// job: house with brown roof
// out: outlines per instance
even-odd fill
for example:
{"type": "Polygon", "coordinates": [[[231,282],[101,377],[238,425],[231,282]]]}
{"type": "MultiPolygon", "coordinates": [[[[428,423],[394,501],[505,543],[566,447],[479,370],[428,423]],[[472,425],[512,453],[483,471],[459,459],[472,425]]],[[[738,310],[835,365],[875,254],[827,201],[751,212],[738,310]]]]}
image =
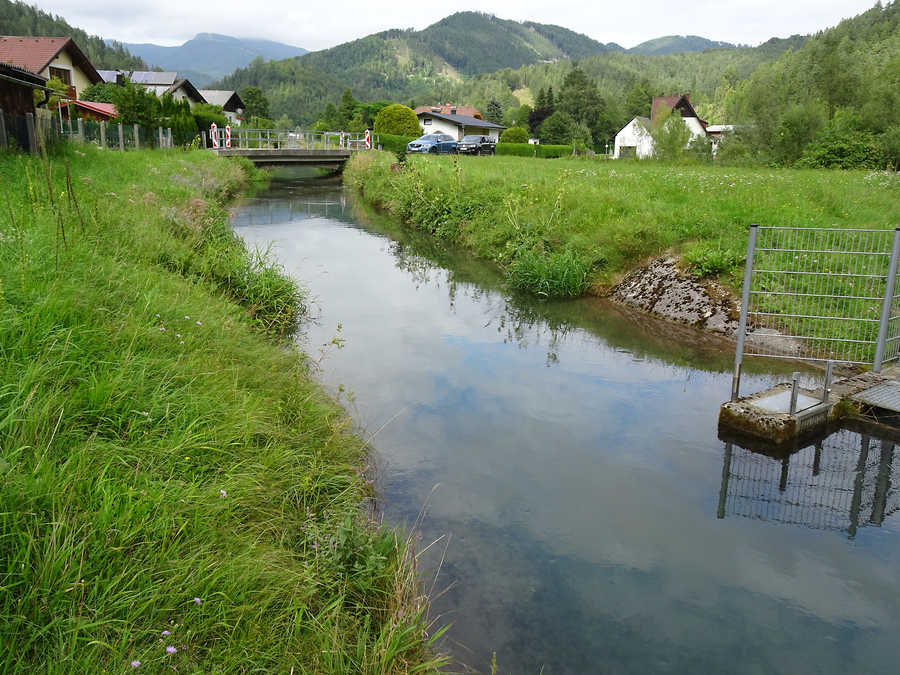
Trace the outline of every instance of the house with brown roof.
{"type": "Polygon", "coordinates": [[[479,110],[473,106],[457,106],[450,103],[444,103],[434,106],[417,106],[414,110],[417,116],[421,113],[437,113],[447,115],[458,115],[477,119],[481,120],[483,117],[479,110]]]}
{"type": "Polygon", "coordinates": [[[0,36],[0,62],[19,67],[48,79],[57,78],[69,87],[68,96],[73,99],[78,98],[85,89],[92,84],[102,82],[101,76],[72,39],[63,37],[40,37],[0,36]]]}
{"type": "Polygon", "coordinates": [[[677,112],[690,133],[689,143],[698,137],[707,137],[707,122],[699,118],[690,101],[690,94],[686,93],[678,96],[654,97],[651,106],[651,118],[639,117],[634,118],[616,134],[613,159],[632,157],[640,159],[654,156],[655,146],[650,130],[668,111],[677,112]]]}

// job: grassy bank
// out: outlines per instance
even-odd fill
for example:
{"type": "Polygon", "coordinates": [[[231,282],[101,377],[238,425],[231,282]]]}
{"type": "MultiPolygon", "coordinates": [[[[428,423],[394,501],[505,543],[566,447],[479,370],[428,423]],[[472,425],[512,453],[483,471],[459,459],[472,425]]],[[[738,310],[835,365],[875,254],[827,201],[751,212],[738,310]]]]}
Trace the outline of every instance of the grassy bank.
{"type": "Polygon", "coordinates": [[[512,287],[543,296],[573,296],[589,291],[600,292],[629,268],[647,258],[671,249],[682,254],[689,268],[699,276],[720,275],[726,284],[738,288],[746,249],[747,227],[752,223],[772,225],[879,228],[892,228],[900,224],[900,179],[896,173],[807,170],[743,169],[704,166],[677,167],[646,163],[569,159],[539,161],[523,158],[413,157],[402,167],[392,167],[393,157],[387,153],[358,153],[345,170],[345,180],[370,202],[381,206],[405,222],[459,244],[500,265],[512,287]]]}
{"type": "Polygon", "coordinates": [[[371,489],[365,479],[365,444],[348,430],[349,418],[312,380],[302,357],[278,342],[303,310],[300,290],[262,257],[247,251],[228,229],[223,203],[244,185],[246,168],[199,152],[106,153],[68,149],[50,161],[0,154],[0,631],[5,672],[124,672],[136,668],[158,672],[410,672],[430,666],[422,638],[423,610],[406,541],[369,523],[360,507],[371,489]]]}

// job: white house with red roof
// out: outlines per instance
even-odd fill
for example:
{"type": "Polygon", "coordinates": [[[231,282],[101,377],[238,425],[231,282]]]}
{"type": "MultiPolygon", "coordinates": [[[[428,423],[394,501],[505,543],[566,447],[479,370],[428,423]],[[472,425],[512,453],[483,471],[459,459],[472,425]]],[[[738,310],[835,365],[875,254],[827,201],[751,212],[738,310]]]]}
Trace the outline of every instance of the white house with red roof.
{"type": "Polygon", "coordinates": [[[636,116],[616,134],[613,158],[617,159],[631,157],[641,159],[653,156],[655,149],[655,145],[650,130],[665,111],[677,111],[690,133],[689,143],[696,138],[707,136],[707,122],[699,117],[690,102],[690,94],[686,93],[680,96],[662,97],[654,97],[651,107],[651,118],[636,116]]]}

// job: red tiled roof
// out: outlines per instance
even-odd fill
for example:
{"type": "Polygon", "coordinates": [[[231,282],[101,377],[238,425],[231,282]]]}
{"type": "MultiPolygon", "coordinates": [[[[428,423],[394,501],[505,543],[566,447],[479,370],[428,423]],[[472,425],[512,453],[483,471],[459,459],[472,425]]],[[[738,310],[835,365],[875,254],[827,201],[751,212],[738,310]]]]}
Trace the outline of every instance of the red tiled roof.
{"type": "Polygon", "coordinates": [[[416,107],[413,111],[417,114],[424,112],[435,112],[443,114],[453,114],[482,119],[482,115],[478,109],[473,106],[464,106],[466,105],[457,106],[450,104],[438,104],[440,105],[429,106],[425,105],[416,107]],[[455,112],[450,111],[455,108],[455,112]]]}
{"type": "Polygon", "coordinates": [[[671,96],[665,97],[661,96],[659,97],[654,97],[652,101],[651,114],[651,120],[655,120],[659,114],[664,109],[672,110],[682,97],[680,96],[671,96]]]}
{"type": "Polygon", "coordinates": [[[71,103],[99,116],[109,119],[115,117],[117,113],[116,105],[109,103],[96,102],[90,101],[76,100],[71,103]]]}
{"type": "Polygon", "coordinates": [[[103,81],[97,71],[71,38],[61,37],[40,37],[0,36],[0,61],[24,68],[35,73],[39,73],[46,68],[64,48],[68,51],[73,61],[85,74],[92,83],[103,81]]]}

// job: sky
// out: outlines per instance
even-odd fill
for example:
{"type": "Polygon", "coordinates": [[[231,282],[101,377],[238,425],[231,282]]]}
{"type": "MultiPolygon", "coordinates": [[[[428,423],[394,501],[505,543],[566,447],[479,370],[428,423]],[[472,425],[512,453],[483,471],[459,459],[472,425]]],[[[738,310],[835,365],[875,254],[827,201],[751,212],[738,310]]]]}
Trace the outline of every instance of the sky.
{"type": "Polygon", "coordinates": [[[331,0],[322,4],[292,0],[267,0],[257,3],[244,0],[222,0],[212,3],[159,0],[141,3],[117,0],[25,0],[43,10],[63,17],[68,23],[102,37],[127,42],[149,42],[169,46],[181,44],[201,31],[241,37],[265,38],[313,50],[326,48],[390,28],[423,28],[456,11],[475,10],[493,14],[500,18],[560,25],[604,43],[615,42],[627,48],[653,38],[669,35],[694,35],[739,44],[756,45],[772,37],[782,37],[819,31],[873,7],[876,0],[694,0],[686,4],[667,0],[635,0],[631,2],[590,2],[566,0],[483,0],[478,3],[443,4],[424,2],[377,2],[358,0],[331,0]]]}

